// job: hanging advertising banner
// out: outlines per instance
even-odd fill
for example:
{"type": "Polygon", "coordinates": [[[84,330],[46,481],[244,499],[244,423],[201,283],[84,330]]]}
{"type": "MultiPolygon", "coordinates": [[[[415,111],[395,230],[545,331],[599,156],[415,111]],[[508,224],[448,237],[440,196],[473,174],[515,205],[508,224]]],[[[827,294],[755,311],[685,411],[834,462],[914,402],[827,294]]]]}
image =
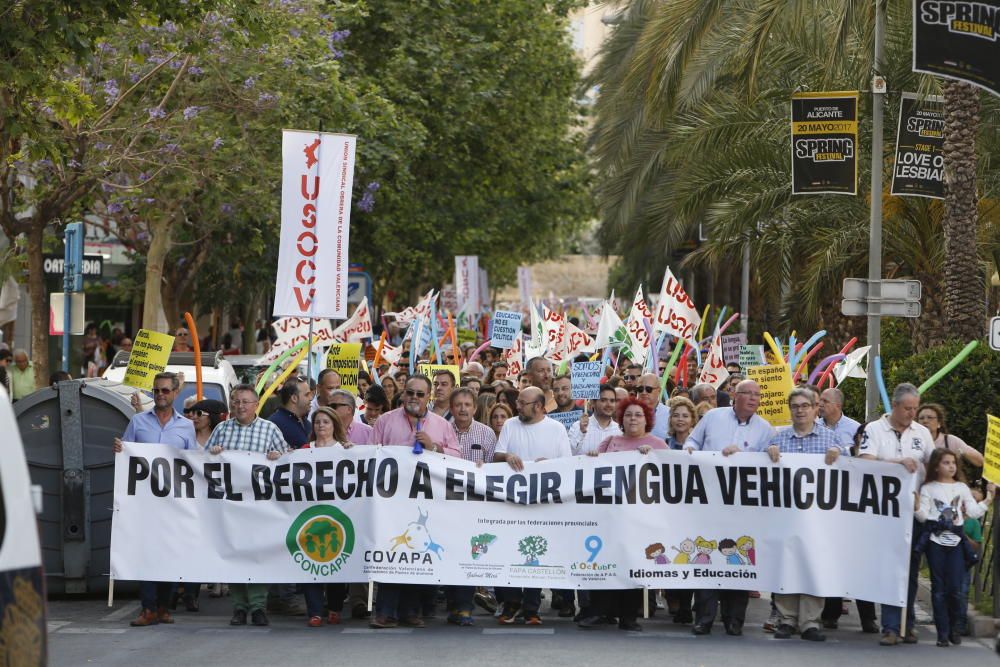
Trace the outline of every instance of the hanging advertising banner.
{"type": "Polygon", "coordinates": [[[114,579],[152,581],[236,581],[262,583],[383,582],[419,584],[584,589],[666,588],[783,591],[835,598],[863,593],[869,601],[900,605],[906,598],[908,562],[916,476],[897,464],[843,457],[828,467],[820,455],[786,454],[775,464],[763,453],[744,453],[726,457],[717,452],[626,452],[528,462],[519,473],[504,463],[479,464],[435,453],[413,454],[409,447],[300,448],[269,462],[263,454],[232,450],[216,455],[157,444],[126,443],[116,457],[110,567],[114,579]]]}
{"type": "Polygon", "coordinates": [[[343,319],[347,318],[349,225],[355,160],[356,138],[351,135],[287,130],[283,132],[282,161],[281,232],[274,309],[274,316],[284,316],[343,319]]]}
{"type": "Polygon", "coordinates": [[[527,307],[533,292],[533,277],[531,267],[525,266],[519,266],[517,270],[517,278],[519,297],[522,307],[527,307]]]}
{"type": "Polygon", "coordinates": [[[897,134],[895,159],[891,189],[892,195],[925,197],[944,199],[944,157],[943,153],[944,137],[943,97],[926,97],[922,99],[917,95],[903,92],[901,103],[897,134]]]}
{"type": "Polygon", "coordinates": [[[925,0],[914,0],[913,19],[913,71],[959,80],[985,89],[1000,97],[1000,0],[953,1],[925,0]]]}
{"type": "Polygon", "coordinates": [[[837,91],[833,92],[802,92],[793,94],[791,102],[792,175],[792,194],[842,194],[855,195],[857,191],[858,91],[837,91]]]}
{"type": "Polygon", "coordinates": [[[459,310],[465,312],[468,317],[478,315],[481,302],[480,293],[480,280],[478,260],[478,256],[455,256],[455,280],[456,300],[459,310]]]}

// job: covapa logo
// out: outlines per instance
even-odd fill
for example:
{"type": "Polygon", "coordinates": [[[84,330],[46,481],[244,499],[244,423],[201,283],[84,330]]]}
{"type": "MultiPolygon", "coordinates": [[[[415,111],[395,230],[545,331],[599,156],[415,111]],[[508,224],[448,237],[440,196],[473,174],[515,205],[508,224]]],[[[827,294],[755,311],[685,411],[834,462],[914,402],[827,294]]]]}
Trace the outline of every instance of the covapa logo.
{"type": "Polygon", "coordinates": [[[286,546],[294,561],[305,571],[317,576],[325,576],[339,571],[351,556],[355,542],[355,535],[353,525],[349,517],[337,508],[327,505],[318,505],[301,512],[291,525],[286,535],[286,546]]]}

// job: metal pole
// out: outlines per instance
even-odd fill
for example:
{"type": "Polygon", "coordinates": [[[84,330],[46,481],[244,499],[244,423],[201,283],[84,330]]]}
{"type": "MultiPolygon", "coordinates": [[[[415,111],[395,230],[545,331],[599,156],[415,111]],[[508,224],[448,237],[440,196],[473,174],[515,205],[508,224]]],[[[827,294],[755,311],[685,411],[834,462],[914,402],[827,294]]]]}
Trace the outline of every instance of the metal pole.
{"type": "Polygon", "coordinates": [[[72,248],[75,242],[73,229],[68,225],[64,234],[64,288],[63,292],[64,296],[62,350],[62,371],[69,373],[70,341],[72,307],[72,295],[73,283],[72,276],[76,268],[71,260],[73,255],[72,248]]]}
{"type": "Polygon", "coordinates": [[[741,292],[740,323],[741,330],[744,334],[748,334],[749,304],[749,293],[750,287],[749,283],[750,275],[750,248],[749,239],[747,239],[743,251],[742,276],[741,292]]]}
{"type": "MultiPolygon", "coordinates": [[[[875,77],[879,76],[884,59],[885,0],[875,0],[876,6],[874,60],[874,70],[872,84],[871,187],[870,232],[868,274],[868,300],[878,300],[881,296],[880,282],[882,275],[881,255],[882,251],[882,208],[883,126],[884,93],[876,92],[875,77]]],[[[871,421],[876,415],[880,402],[873,360],[879,353],[881,320],[879,315],[869,314],[867,320],[867,340],[870,347],[866,391],[866,419],[871,421]]]]}
{"type": "Polygon", "coordinates": [[[307,358],[307,379],[310,383],[313,379],[312,370],[312,350],[313,334],[314,318],[310,317],[309,321],[308,336],[308,350],[306,358],[307,358]]]}

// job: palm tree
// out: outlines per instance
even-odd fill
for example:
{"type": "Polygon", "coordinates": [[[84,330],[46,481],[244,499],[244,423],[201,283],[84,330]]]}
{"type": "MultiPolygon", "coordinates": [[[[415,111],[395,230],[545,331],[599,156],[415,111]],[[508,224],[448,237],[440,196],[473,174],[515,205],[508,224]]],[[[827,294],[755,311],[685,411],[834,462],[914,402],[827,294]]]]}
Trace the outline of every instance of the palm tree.
{"type": "MultiPolygon", "coordinates": [[[[784,315],[800,327],[839,301],[839,280],[845,275],[863,275],[868,223],[868,197],[790,197],[788,149],[788,99],[794,89],[865,89],[873,67],[874,4],[857,0],[820,0],[809,4],[784,0],[681,0],[667,4],[637,0],[624,8],[588,84],[600,87],[590,145],[601,185],[596,192],[601,215],[601,238],[609,252],[621,252],[627,268],[619,271],[623,289],[641,281],[654,285],[673,252],[691,238],[694,227],[703,222],[711,228],[710,240],[687,258],[686,263],[716,269],[738,261],[745,243],[752,245],[759,298],[784,301],[784,315]]],[[[907,233],[915,215],[944,228],[946,268],[957,277],[944,292],[948,313],[961,308],[969,325],[983,326],[984,297],[977,250],[975,133],[970,111],[958,112],[967,153],[948,158],[951,164],[971,164],[950,180],[945,216],[931,214],[933,207],[911,205],[886,208],[887,253],[902,250],[891,233],[907,233]],[[967,204],[952,213],[960,190],[967,204]],[[889,219],[905,209],[909,217],[889,219]],[[964,239],[960,250],[951,239],[964,239]],[[980,276],[978,287],[968,276],[980,276]]],[[[880,68],[895,90],[932,90],[933,81],[910,72],[909,2],[894,0],[888,5],[887,60],[880,68]]],[[[955,333],[931,307],[921,324],[936,339],[955,333]]],[[[886,256],[888,273],[914,265],[912,256],[886,256]]],[[[863,102],[861,156],[870,135],[863,102]]],[[[908,240],[913,248],[934,241],[927,234],[908,240]]],[[[863,184],[871,164],[862,159],[860,177],[863,184]]],[[[887,126],[892,127],[896,109],[889,109],[887,126]]],[[[925,246],[924,256],[936,254],[925,246]]]]}

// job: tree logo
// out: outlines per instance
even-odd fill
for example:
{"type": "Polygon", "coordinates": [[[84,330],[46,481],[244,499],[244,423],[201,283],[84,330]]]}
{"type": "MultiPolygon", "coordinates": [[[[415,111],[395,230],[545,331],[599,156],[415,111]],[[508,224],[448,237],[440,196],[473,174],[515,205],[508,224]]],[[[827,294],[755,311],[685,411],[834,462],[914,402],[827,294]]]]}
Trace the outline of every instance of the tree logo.
{"type": "Polygon", "coordinates": [[[522,538],[518,543],[518,552],[525,557],[525,565],[536,566],[540,565],[539,557],[547,553],[548,542],[543,536],[533,535],[522,538]]]}
{"type": "Polygon", "coordinates": [[[311,574],[323,576],[338,572],[350,556],[354,548],[355,538],[353,524],[347,515],[335,507],[327,505],[318,505],[301,512],[290,527],[286,535],[286,546],[293,559],[305,571],[311,574]]]}

